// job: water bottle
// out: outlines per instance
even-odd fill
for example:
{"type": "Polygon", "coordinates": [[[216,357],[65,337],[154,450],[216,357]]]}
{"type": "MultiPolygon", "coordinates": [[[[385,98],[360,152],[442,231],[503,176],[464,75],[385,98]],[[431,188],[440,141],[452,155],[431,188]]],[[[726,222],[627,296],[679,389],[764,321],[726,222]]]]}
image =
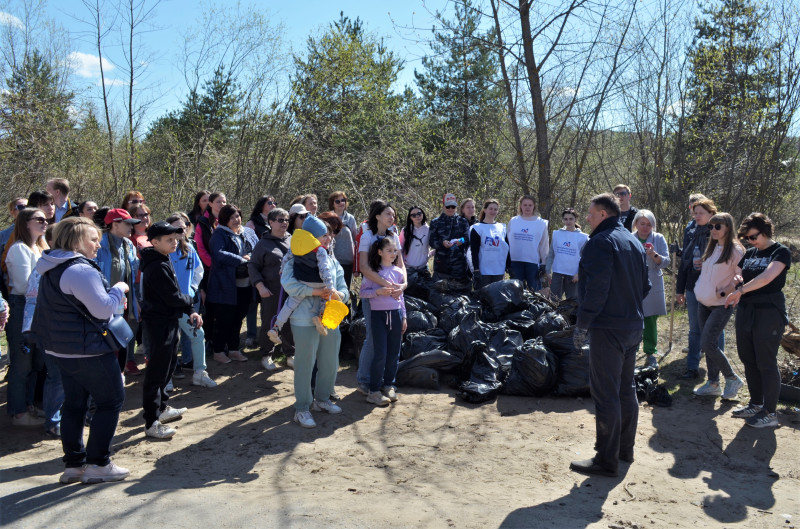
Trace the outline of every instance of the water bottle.
{"type": "Polygon", "coordinates": [[[702,265],[702,254],[700,250],[699,245],[696,245],[693,251],[693,265],[695,270],[700,270],[702,265]]]}

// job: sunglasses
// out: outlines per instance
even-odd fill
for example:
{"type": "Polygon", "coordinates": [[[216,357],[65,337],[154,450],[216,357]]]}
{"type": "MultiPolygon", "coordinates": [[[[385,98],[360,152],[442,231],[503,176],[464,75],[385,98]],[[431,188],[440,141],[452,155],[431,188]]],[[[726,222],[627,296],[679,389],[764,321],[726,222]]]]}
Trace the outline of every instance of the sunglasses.
{"type": "Polygon", "coordinates": [[[723,228],[724,224],[709,224],[711,230],[719,231],[723,228]]]}
{"type": "Polygon", "coordinates": [[[271,201],[267,201],[266,204],[272,206],[277,206],[277,202],[271,201]]]}
{"type": "Polygon", "coordinates": [[[33,217],[30,219],[29,220],[38,222],[40,224],[46,224],[47,222],[47,220],[43,217],[33,217]]]}
{"type": "Polygon", "coordinates": [[[131,199],[127,202],[129,202],[129,204],[143,204],[146,202],[142,199],[131,199]]]}
{"type": "Polygon", "coordinates": [[[141,214],[137,214],[136,217],[140,219],[149,218],[150,216],[150,214],[148,213],[145,213],[141,214]]]}
{"type": "Polygon", "coordinates": [[[341,198],[343,199],[336,199],[335,198],[334,203],[339,204],[345,204],[347,203],[347,199],[345,198],[341,198]]]}
{"type": "Polygon", "coordinates": [[[457,207],[453,205],[449,205],[444,207],[446,208],[444,209],[454,209],[457,207]]]}
{"type": "Polygon", "coordinates": [[[750,241],[756,241],[758,238],[760,234],[760,232],[754,235],[745,235],[743,238],[750,241]]]}
{"type": "Polygon", "coordinates": [[[629,192],[627,191],[618,191],[620,192],[615,192],[614,195],[618,197],[624,197],[629,195],[629,192]]]}
{"type": "Polygon", "coordinates": [[[27,205],[25,204],[17,204],[16,207],[17,210],[20,211],[21,211],[27,207],[27,205]]]}
{"type": "Polygon", "coordinates": [[[416,213],[412,213],[411,212],[410,217],[415,218],[423,216],[423,214],[422,212],[418,212],[416,213]]]}
{"type": "Polygon", "coordinates": [[[289,219],[287,218],[277,218],[279,219],[274,219],[274,223],[275,222],[283,224],[287,224],[289,221],[289,219]]]}

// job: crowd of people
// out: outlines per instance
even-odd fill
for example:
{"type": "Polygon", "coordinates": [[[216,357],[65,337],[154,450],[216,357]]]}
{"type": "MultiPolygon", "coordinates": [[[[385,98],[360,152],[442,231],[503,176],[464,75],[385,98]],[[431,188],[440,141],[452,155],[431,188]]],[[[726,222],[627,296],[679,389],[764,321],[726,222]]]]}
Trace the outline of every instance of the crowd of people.
{"type": "Polygon", "coordinates": [[[736,341],[751,399],[732,413],[754,427],[777,427],[776,408],[780,383],[776,354],[787,318],[782,291],[791,260],[788,248],[775,241],[771,219],[754,212],[739,224],[702,194],[688,197],[693,221],[686,227],[682,246],[671,252],[651,210],[632,207],[630,187],[622,185],[592,199],[585,218],[591,231],[583,233],[574,207],[561,210],[562,228],[552,231],[532,195],[521,196],[508,223],[501,223],[502,203],[488,198],[477,213],[477,201],[444,194],[441,213],[430,221],[424,208],[413,204],[401,220],[392,204],[380,199],[369,204],[367,218],[359,224],[349,211],[346,191],[330,192],[324,213],[315,194],[298,195],[285,210],[271,194],[257,200],[248,218],[220,192],[198,191],[190,210],[156,220],[141,192],[128,191],[118,207],[99,207],[95,201],[72,202],[66,179],[51,179],[42,189],[8,203],[13,225],[0,233],[1,319],[8,341],[8,410],[13,426],[43,427],[46,435],[62,438],[65,467],[62,483],[124,480],[129,472],[110,461],[111,444],[125,397],[125,378],[143,375],[143,428],[147,437],[170,438],[177,432],[167,424],[189,411],[169,405],[173,382],[191,372],[191,385],[215,388],[207,363],[248,362],[243,350],[258,346],[263,369],[275,371],[278,350],[294,373],[295,422],[308,429],[316,426],[312,412],[341,413],[335,386],[342,336],[334,310],[359,298],[367,334],[358,358],[357,390],[375,406],[387,406],[399,400],[395,384],[402,339],[407,327],[404,292],[413,282],[448,279],[480,289],[508,276],[557,301],[564,298],[578,301],[575,348],[590,343],[591,392],[597,414],[597,456],[572,464],[575,471],[615,476],[620,461],[632,461],[638,404],[631,384],[636,354],[642,347],[648,366],[658,367],[657,318],[668,313],[662,271],[680,256],[676,301],[687,304],[690,326],[684,380],[698,379],[701,351],[706,357],[706,380],[694,393],[733,400],[744,384],[725,354],[724,328],[737,304],[736,341]],[[359,291],[352,291],[354,274],[361,275],[359,291]],[[83,442],[83,426],[91,427],[87,444],[83,442]],[[246,321],[244,348],[239,335],[246,321]]]}

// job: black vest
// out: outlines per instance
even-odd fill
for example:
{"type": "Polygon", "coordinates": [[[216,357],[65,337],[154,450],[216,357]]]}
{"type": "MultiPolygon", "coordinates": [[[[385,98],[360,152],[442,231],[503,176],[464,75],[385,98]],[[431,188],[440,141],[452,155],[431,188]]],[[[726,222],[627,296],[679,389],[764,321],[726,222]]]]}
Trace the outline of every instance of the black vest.
{"type": "Polygon", "coordinates": [[[39,286],[36,308],[33,316],[32,329],[38,343],[45,349],[59,354],[100,356],[114,351],[106,342],[97,326],[103,326],[105,321],[95,318],[78,299],[63,292],[59,286],[62,275],[68,267],[79,263],[88,264],[96,270],[105,288],[109,288],[108,283],[103,276],[98,265],[84,257],[76,257],[65,262],[42,275],[39,286]],[[95,324],[91,322],[71,304],[70,300],[82,310],[95,324]]]}

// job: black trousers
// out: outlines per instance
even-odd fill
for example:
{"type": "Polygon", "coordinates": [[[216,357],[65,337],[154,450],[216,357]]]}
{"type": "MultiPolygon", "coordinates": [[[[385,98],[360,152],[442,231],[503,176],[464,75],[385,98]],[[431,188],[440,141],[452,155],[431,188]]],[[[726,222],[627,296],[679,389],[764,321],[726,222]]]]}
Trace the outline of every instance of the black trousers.
{"type": "Polygon", "coordinates": [[[591,393],[595,406],[596,428],[596,450],[595,463],[614,472],[618,469],[620,454],[626,457],[632,457],[638,419],[638,401],[636,395],[634,378],[635,356],[642,339],[643,330],[626,330],[589,328],[590,357],[590,383],[591,393]]]}
{"type": "Polygon", "coordinates": [[[738,355],[744,367],[746,381],[751,398],[750,403],[763,406],[768,413],[775,413],[780,391],[781,378],[777,363],[777,353],[785,328],[784,315],[777,307],[752,305],[741,302],[736,311],[735,329],[738,355]]]}
{"type": "Polygon", "coordinates": [[[178,346],[179,332],[178,319],[143,319],[145,334],[146,346],[149,352],[149,358],[143,382],[143,405],[145,424],[148,429],[166,407],[169,396],[165,389],[175,369],[178,359],[178,346]]]}
{"type": "Polygon", "coordinates": [[[240,350],[240,335],[242,323],[249,309],[250,302],[253,295],[253,289],[249,286],[244,287],[237,287],[237,301],[236,305],[230,305],[214,303],[210,304],[213,309],[214,325],[213,347],[215,353],[229,351],[240,350]]]}

